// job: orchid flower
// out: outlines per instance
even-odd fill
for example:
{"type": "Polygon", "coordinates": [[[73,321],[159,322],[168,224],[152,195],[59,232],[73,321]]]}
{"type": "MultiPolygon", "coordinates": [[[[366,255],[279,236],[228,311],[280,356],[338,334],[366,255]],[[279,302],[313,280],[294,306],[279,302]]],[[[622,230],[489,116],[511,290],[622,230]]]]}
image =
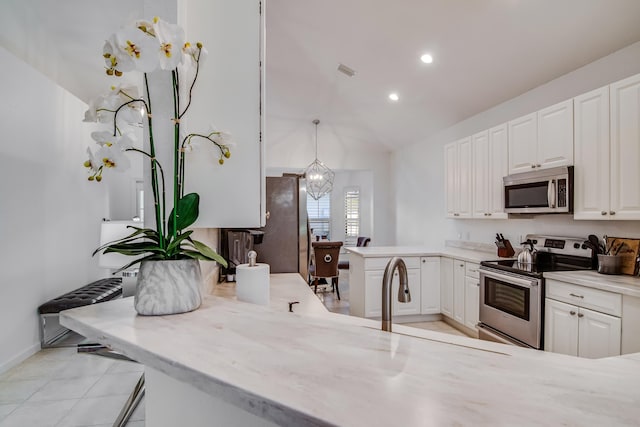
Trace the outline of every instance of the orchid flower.
{"type": "Polygon", "coordinates": [[[127,155],[116,145],[103,145],[97,152],[95,157],[97,158],[102,168],[111,169],[119,172],[123,172],[130,168],[130,161],[127,155]]]}
{"type": "Polygon", "coordinates": [[[114,136],[111,132],[107,131],[97,131],[91,133],[91,137],[96,141],[96,143],[102,147],[114,147],[121,151],[124,151],[128,149],[132,148],[136,140],[135,136],[130,133],[126,133],[122,135],[118,135],[114,136]]]}
{"type": "Polygon", "coordinates": [[[128,71],[135,70],[147,73],[153,71],[157,68],[159,58],[157,54],[157,40],[153,37],[135,28],[126,28],[114,34],[108,41],[115,56],[120,71],[128,71]]]}
{"type": "Polygon", "coordinates": [[[155,17],[153,26],[159,45],[159,58],[160,68],[164,70],[172,70],[182,63],[183,59],[183,55],[181,49],[184,44],[184,40],[185,36],[184,31],[180,26],[174,24],[170,24],[155,17]]]}
{"type": "Polygon", "coordinates": [[[88,180],[91,181],[97,180],[96,181],[100,182],[102,178],[101,175],[102,169],[97,161],[90,148],[87,148],[88,160],[84,161],[84,166],[88,169],[89,174],[88,180]]]}

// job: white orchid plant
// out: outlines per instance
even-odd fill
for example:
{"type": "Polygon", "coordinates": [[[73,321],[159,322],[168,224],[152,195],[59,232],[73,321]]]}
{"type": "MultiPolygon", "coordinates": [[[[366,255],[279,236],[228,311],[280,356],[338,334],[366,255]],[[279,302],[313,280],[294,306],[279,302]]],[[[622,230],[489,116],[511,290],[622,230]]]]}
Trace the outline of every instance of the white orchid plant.
{"type": "Polygon", "coordinates": [[[84,164],[89,174],[89,181],[101,182],[105,171],[125,171],[130,165],[127,152],[134,152],[147,158],[150,162],[151,176],[151,188],[154,200],[156,229],[133,227],[131,235],[99,247],[93,254],[114,252],[139,258],[122,267],[119,271],[130,267],[144,260],[166,260],[189,259],[216,261],[225,266],[227,262],[208,246],[192,238],[193,230],[185,230],[196,221],[199,214],[199,195],[195,193],[184,194],[185,162],[185,153],[191,151],[192,139],[197,138],[212,143],[220,152],[219,163],[223,164],[231,155],[229,135],[212,127],[208,132],[200,134],[196,133],[181,136],[180,122],[189,108],[200,65],[207,53],[201,43],[191,44],[186,42],[183,28],[155,18],[150,21],[139,20],[129,27],[121,29],[106,40],[103,50],[107,76],[121,77],[125,72],[136,71],[143,73],[145,96],[140,96],[137,88],[121,85],[113,85],[109,92],[91,101],[83,121],[107,123],[110,130],[91,133],[99,147],[95,153],[88,147],[88,159],[84,164]],[[174,130],[173,153],[173,208],[167,218],[164,169],[156,158],[156,146],[154,141],[151,102],[147,74],[157,70],[171,70],[171,85],[174,110],[170,125],[174,130]],[[147,121],[149,140],[148,151],[134,147],[135,135],[123,131],[127,125],[139,125],[145,117],[147,121]],[[188,86],[181,87],[180,76],[189,74],[188,86]],[[186,93],[186,102],[183,107],[180,97],[181,93],[186,93]]]}

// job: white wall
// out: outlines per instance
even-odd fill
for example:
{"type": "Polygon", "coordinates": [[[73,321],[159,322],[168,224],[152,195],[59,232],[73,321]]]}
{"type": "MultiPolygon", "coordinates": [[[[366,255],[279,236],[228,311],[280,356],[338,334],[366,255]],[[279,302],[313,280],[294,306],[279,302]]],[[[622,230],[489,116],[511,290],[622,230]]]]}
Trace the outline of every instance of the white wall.
{"type": "Polygon", "coordinates": [[[459,239],[492,243],[495,232],[501,232],[514,243],[522,235],[528,233],[546,233],[554,235],[583,236],[590,234],[617,236],[640,237],[640,221],[575,221],[569,216],[539,216],[532,219],[485,220],[454,220],[445,218],[443,148],[445,144],[572,97],[640,72],[640,41],[565,75],[459,123],[426,140],[393,153],[393,174],[396,190],[397,244],[416,244],[439,245],[446,239],[459,239]]]}
{"type": "Polygon", "coordinates": [[[103,273],[97,266],[97,259],[90,257],[99,242],[99,223],[108,213],[107,189],[105,185],[87,181],[87,175],[83,163],[86,159],[86,147],[92,143],[90,136],[91,126],[81,122],[87,106],[72,95],[8,52],[0,46],[0,76],[3,83],[3,101],[0,105],[0,121],[2,132],[2,143],[0,147],[0,236],[3,243],[0,247],[0,259],[2,274],[0,293],[0,371],[4,371],[39,349],[37,307],[46,301],[101,277],[103,273]]]}
{"type": "MultiPolygon", "coordinates": [[[[362,211],[363,216],[368,216],[372,224],[371,244],[378,246],[395,244],[395,209],[393,205],[391,171],[391,156],[390,152],[371,147],[365,142],[359,141],[334,133],[325,125],[321,122],[318,128],[318,158],[334,171],[370,171],[373,198],[371,202],[373,207],[368,212],[362,211]]],[[[268,97],[267,99],[267,122],[265,135],[266,147],[266,165],[268,169],[294,169],[301,172],[315,159],[315,130],[312,119],[296,121],[285,120],[268,115],[268,97]]]]}

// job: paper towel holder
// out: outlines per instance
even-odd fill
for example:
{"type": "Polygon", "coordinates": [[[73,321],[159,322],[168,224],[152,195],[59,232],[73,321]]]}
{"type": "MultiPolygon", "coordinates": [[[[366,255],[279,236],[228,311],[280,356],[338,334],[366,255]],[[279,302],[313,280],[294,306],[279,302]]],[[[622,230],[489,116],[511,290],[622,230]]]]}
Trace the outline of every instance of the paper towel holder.
{"type": "Polygon", "coordinates": [[[249,267],[254,267],[258,264],[256,263],[257,257],[257,252],[252,250],[253,251],[249,251],[247,255],[249,260],[249,267]]]}

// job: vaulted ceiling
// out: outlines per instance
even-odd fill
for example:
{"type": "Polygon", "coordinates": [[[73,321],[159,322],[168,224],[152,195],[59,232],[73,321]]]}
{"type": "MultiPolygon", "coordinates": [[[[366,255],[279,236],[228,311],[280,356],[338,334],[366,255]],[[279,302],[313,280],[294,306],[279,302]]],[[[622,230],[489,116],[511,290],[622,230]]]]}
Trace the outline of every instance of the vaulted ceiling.
{"type": "MultiPolygon", "coordinates": [[[[267,40],[267,119],[309,123],[317,116],[338,131],[355,139],[390,150],[420,141],[456,123],[626,46],[640,40],[640,0],[266,0],[267,40]],[[340,62],[355,70],[356,76],[348,77],[336,70],[340,62]],[[419,57],[426,52],[433,54],[434,62],[428,65],[420,62],[419,57]],[[392,103],[387,97],[392,90],[398,93],[400,100],[392,103]]],[[[119,26],[141,16],[144,0],[111,0],[107,2],[80,0],[4,0],[0,6],[0,43],[84,100],[94,95],[97,87],[105,87],[100,54],[104,38],[119,26]]]]}

